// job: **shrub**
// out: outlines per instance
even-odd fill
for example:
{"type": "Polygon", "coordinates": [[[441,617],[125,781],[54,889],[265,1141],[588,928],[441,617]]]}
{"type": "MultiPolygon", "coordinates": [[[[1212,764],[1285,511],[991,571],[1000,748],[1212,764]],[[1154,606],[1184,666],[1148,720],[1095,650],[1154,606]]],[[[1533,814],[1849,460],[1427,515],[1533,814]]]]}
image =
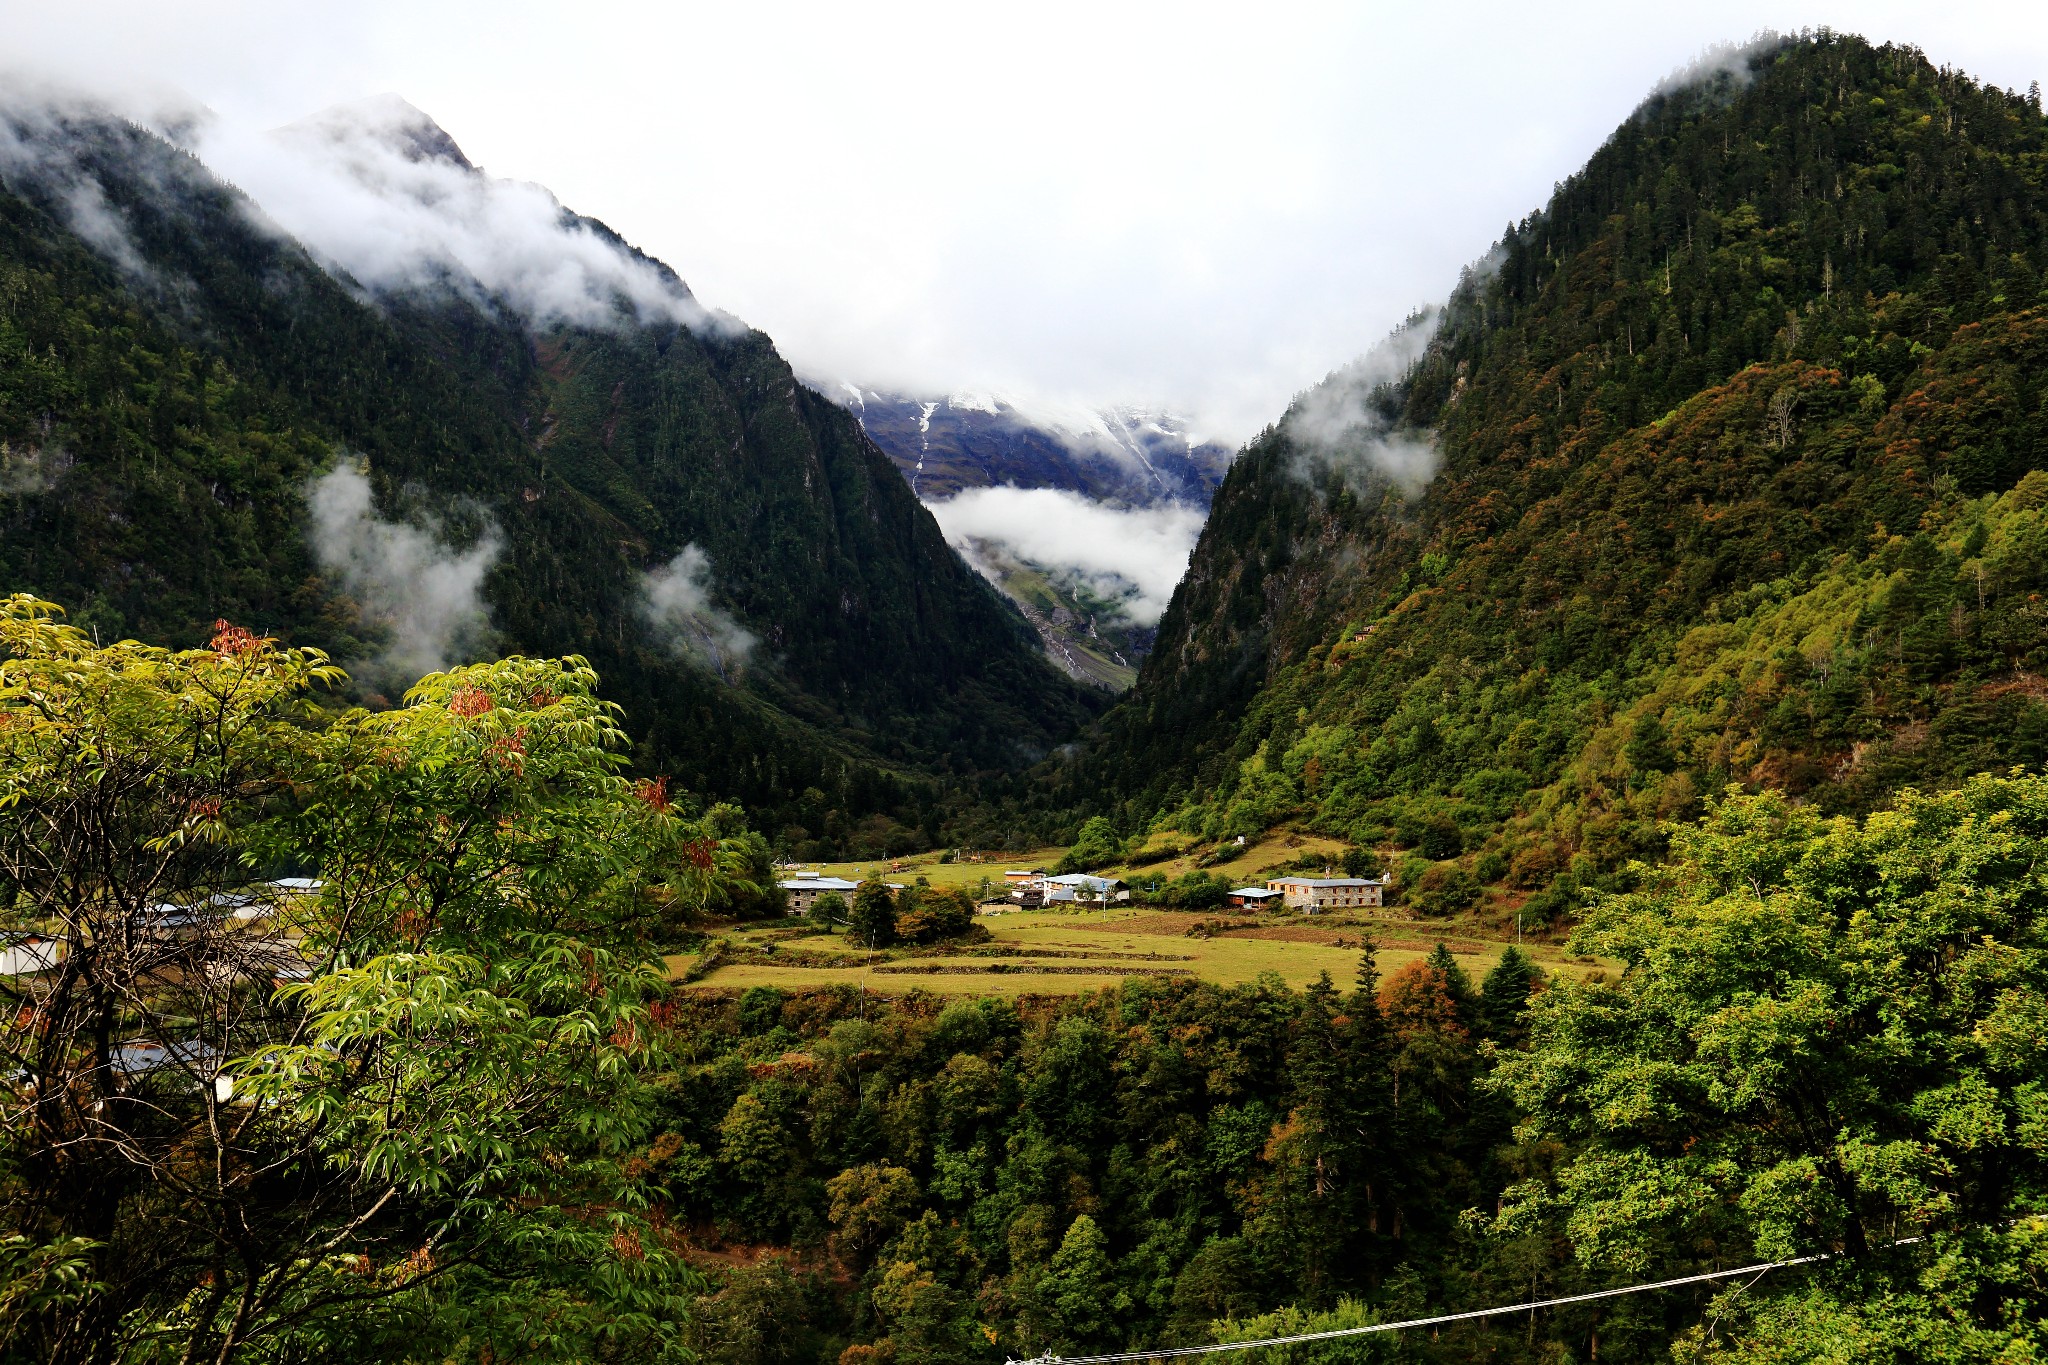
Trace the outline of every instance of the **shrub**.
{"type": "Polygon", "coordinates": [[[1480,886],[1470,873],[1454,864],[1445,863],[1432,866],[1411,887],[1410,900],[1418,910],[1428,915],[1447,915],[1468,907],[1480,897],[1480,886]]]}
{"type": "Polygon", "coordinates": [[[1382,863],[1377,853],[1369,848],[1355,846],[1346,849],[1342,856],[1342,867],[1345,876],[1355,878],[1378,877],[1382,871],[1382,863]]]}
{"type": "Polygon", "coordinates": [[[1454,858],[1463,851],[1463,835],[1458,825],[1446,815],[1437,815],[1428,820],[1423,827],[1417,847],[1423,856],[1433,860],[1454,858]]]}
{"type": "Polygon", "coordinates": [[[1187,909],[1212,909],[1223,905],[1232,886],[1229,881],[1203,872],[1197,871],[1184,874],[1168,883],[1150,897],[1152,903],[1187,909]]]}
{"type": "Polygon", "coordinates": [[[748,988],[741,995],[737,1003],[738,1019],[741,1031],[749,1035],[764,1034],[781,1022],[782,1009],[786,999],[785,993],[773,986],[762,985],[748,988]]]}

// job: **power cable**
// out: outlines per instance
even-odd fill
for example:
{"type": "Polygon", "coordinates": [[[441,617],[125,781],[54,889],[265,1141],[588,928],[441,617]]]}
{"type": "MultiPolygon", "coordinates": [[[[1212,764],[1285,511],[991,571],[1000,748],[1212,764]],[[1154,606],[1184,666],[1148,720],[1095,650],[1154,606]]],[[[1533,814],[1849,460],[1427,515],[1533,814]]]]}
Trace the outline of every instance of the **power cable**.
{"type": "MultiPolygon", "coordinates": [[[[1821,1253],[1812,1255],[1538,1301],[1513,1304],[1404,1321],[1239,1342],[1071,1357],[1048,1354],[1023,1360],[1009,1359],[1006,1365],[1110,1365],[1267,1348],[1353,1336],[1440,1325],[1488,1317],[1538,1310],[1748,1275],[1760,1276],[1772,1270],[1834,1260],[1839,1253],[1821,1253]]],[[[1887,1247],[1909,1246],[1925,1240],[1919,1236],[1892,1241],[1887,1247]]]]}

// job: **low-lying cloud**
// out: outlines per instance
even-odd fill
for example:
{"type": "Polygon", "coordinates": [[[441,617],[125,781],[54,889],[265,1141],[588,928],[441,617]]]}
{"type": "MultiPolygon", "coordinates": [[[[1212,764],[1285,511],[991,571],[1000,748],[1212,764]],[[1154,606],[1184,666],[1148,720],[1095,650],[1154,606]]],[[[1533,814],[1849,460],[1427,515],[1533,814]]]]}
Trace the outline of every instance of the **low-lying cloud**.
{"type": "Polygon", "coordinates": [[[33,446],[15,447],[5,441],[0,441],[0,496],[18,497],[40,495],[55,486],[57,471],[69,467],[70,461],[60,454],[53,457],[41,447],[33,446]]]}
{"type": "Polygon", "coordinates": [[[1758,31],[1745,43],[1728,42],[1709,45],[1689,62],[1671,72],[1655,85],[1651,98],[1637,109],[1638,117],[1659,99],[1700,87],[1715,86],[1724,75],[1730,79],[1730,92],[1746,89],[1754,78],[1752,63],[1756,57],[1783,43],[1785,39],[1773,30],[1766,28],[1758,31]]]}
{"type": "Polygon", "coordinates": [[[249,194],[269,221],[372,292],[447,289],[509,307],[538,326],[561,322],[598,328],[626,322],[676,322],[698,329],[718,325],[673,273],[568,212],[544,186],[490,177],[470,163],[453,141],[425,114],[394,95],[334,108],[277,131],[261,132],[211,123],[200,132],[196,151],[215,171],[249,194]]]}
{"type": "Polygon", "coordinates": [[[1337,371],[1296,400],[1281,423],[1297,451],[1296,472],[1315,483],[1334,472],[1360,492],[1380,483],[1391,483],[1406,496],[1415,496],[1434,476],[1438,466],[1438,452],[1425,433],[1395,430],[1386,401],[1390,387],[1403,378],[1428,348],[1441,318],[1441,310],[1433,307],[1422,310],[1364,356],[1337,371]]]}
{"type": "Polygon", "coordinates": [[[66,119],[106,119],[111,111],[82,94],[47,86],[15,75],[20,87],[0,94],[0,172],[24,176],[39,184],[68,228],[136,285],[155,290],[164,283],[136,246],[123,214],[109,202],[80,145],[63,130],[66,119]]]}
{"type": "Polygon", "coordinates": [[[717,673],[720,678],[730,682],[757,642],[755,636],[710,600],[713,586],[710,559],[700,547],[690,543],[669,562],[641,576],[638,606],[643,621],[671,651],[717,673]]]}
{"type": "Polygon", "coordinates": [[[365,622],[386,636],[382,651],[350,666],[380,684],[403,685],[476,655],[489,644],[489,616],[481,594],[482,581],[502,551],[502,536],[491,524],[470,548],[458,550],[444,542],[437,527],[385,520],[377,515],[368,478],[346,462],[313,482],[307,493],[312,525],[310,543],[318,566],[354,599],[365,622]]]}
{"type": "Polygon", "coordinates": [[[969,488],[948,499],[927,504],[948,539],[984,576],[995,577],[987,561],[993,552],[1084,584],[1098,596],[1121,601],[1130,620],[1142,626],[1157,624],[1185,570],[1204,521],[1201,510],[1181,504],[1162,504],[1130,510],[1117,509],[1065,490],[1004,487],[969,488]]]}

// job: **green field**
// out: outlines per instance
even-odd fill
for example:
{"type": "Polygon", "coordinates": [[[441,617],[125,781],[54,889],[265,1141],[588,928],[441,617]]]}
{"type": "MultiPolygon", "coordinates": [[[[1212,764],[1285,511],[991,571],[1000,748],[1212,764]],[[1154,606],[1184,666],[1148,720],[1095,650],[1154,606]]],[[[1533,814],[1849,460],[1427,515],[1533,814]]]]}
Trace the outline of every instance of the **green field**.
{"type": "MultiPolygon", "coordinates": [[[[788,925],[757,927],[728,935],[735,945],[792,953],[871,958],[854,965],[787,965],[757,959],[718,967],[695,984],[730,989],[766,984],[796,990],[846,982],[883,994],[902,994],[912,989],[974,995],[1070,994],[1098,989],[1133,974],[1189,975],[1224,984],[1249,983],[1268,971],[1299,988],[1326,971],[1339,985],[1349,985],[1358,965],[1360,939],[1369,934],[1380,943],[1379,966],[1385,974],[1427,955],[1441,939],[1475,980],[1491,968],[1506,945],[1400,920],[1331,924],[1284,916],[1247,917],[1244,926],[1208,938],[1188,937],[1189,926],[1214,916],[1125,908],[1104,915],[1015,910],[982,916],[993,941],[945,952],[862,955],[834,933],[787,936],[788,925]]],[[[1567,957],[1551,944],[1524,945],[1548,973],[1583,974],[1599,965],[1567,957]]],[[[686,953],[668,960],[680,975],[695,959],[686,953]]]]}

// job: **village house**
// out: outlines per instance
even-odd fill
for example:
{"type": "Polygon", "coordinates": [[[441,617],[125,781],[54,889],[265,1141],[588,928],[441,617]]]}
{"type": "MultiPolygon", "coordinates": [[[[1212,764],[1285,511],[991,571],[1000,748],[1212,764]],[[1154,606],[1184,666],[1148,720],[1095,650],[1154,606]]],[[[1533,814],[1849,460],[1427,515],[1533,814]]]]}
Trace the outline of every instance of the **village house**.
{"type": "Polygon", "coordinates": [[[1245,908],[1260,909],[1269,907],[1273,902],[1281,899],[1283,893],[1277,890],[1253,887],[1245,887],[1232,890],[1227,895],[1227,904],[1234,908],[1245,908]]]}
{"type": "Polygon", "coordinates": [[[845,879],[823,876],[806,876],[784,880],[777,883],[787,896],[789,913],[800,916],[806,915],[819,896],[827,892],[836,892],[848,900],[860,884],[845,879]]]}
{"type": "Polygon", "coordinates": [[[1313,914],[1335,909],[1377,908],[1382,906],[1386,879],[1284,877],[1267,881],[1266,890],[1280,894],[1286,907],[1313,914]]]}
{"type": "Polygon", "coordinates": [[[1040,876],[1035,883],[1013,888],[1011,896],[1027,904],[1100,903],[1106,899],[1129,900],[1129,893],[1122,880],[1079,874],[1040,876]]]}

